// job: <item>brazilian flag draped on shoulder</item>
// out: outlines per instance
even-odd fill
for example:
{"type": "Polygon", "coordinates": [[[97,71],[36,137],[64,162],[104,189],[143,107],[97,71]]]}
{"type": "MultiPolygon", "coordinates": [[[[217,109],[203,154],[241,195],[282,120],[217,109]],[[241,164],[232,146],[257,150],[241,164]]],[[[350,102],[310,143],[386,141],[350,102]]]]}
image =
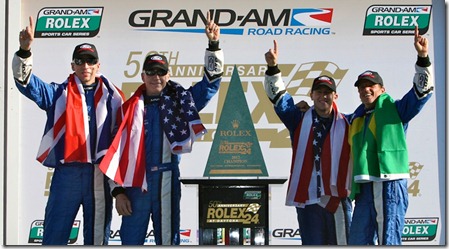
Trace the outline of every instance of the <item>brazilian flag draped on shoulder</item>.
{"type": "Polygon", "coordinates": [[[388,94],[385,93],[379,96],[374,110],[368,123],[365,120],[367,116],[363,115],[354,119],[350,128],[349,141],[353,158],[353,181],[350,199],[354,199],[355,195],[359,192],[359,183],[374,181],[382,181],[409,178],[408,155],[404,129],[396,107],[395,102],[388,94]]]}

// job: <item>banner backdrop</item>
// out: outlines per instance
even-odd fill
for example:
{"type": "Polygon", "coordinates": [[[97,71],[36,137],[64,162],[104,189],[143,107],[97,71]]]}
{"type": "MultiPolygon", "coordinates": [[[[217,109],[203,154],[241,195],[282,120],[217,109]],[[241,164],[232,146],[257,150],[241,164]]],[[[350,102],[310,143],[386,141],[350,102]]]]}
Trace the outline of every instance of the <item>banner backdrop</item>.
{"type": "MultiPolygon", "coordinates": [[[[225,67],[223,81],[219,92],[200,114],[208,132],[202,139],[194,143],[192,154],[184,155],[181,161],[181,177],[202,177],[204,171],[234,66],[239,74],[267,169],[269,177],[287,178],[290,172],[291,144],[288,132],[276,115],[264,91],[263,82],[266,68],[264,53],[273,47],[273,39],[277,40],[279,47],[279,63],[287,89],[297,101],[304,100],[312,104],[309,95],[312,79],[322,74],[334,76],[338,86],[338,105],[343,112],[351,113],[360,103],[354,83],[358,74],[368,69],[378,71],[384,80],[387,92],[397,100],[411,89],[417,55],[413,45],[413,29],[416,24],[430,43],[430,58],[434,63],[432,8],[430,0],[380,1],[325,1],[321,0],[291,1],[215,1],[197,0],[175,1],[68,1],[54,0],[40,1],[22,0],[21,18],[23,29],[28,23],[28,16],[32,16],[36,23],[36,38],[32,47],[34,59],[33,73],[48,82],[63,82],[71,72],[70,61],[74,47],[84,41],[95,44],[99,52],[101,71],[129,96],[141,82],[140,74],[143,60],[148,53],[157,52],[166,55],[171,66],[171,79],[187,87],[201,79],[204,54],[207,44],[204,26],[208,10],[221,28],[220,46],[225,53],[225,67]]],[[[441,219],[445,215],[443,193],[447,190],[438,180],[445,167],[438,163],[437,135],[445,138],[445,129],[438,130],[436,100],[433,96],[421,112],[411,121],[407,134],[411,175],[409,182],[409,206],[404,232],[404,245],[440,245],[444,240],[441,219]]],[[[20,158],[19,215],[17,223],[20,245],[32,245],[41,243],[44,212],[53,171],[40,165],[35,159],[44,127],[46,114],[33,103],[21,95],[20,104],[20,158]]],[[[295,208],[284,206],[287,184],[270,186],[269,245],[301,245],[295,208]]],[[[198,245],[198,189],[194,186],[183,185],[181,203],[181,245],[198,245]]],[[[69,244],[82,245],[82,209],[77,217],[69,244]]],[[[110,245],[120,245],[120,218],[114,210],[110,245]]],[[[153,231],[150,223],[146,244],[154,244],[153,231]]]]}

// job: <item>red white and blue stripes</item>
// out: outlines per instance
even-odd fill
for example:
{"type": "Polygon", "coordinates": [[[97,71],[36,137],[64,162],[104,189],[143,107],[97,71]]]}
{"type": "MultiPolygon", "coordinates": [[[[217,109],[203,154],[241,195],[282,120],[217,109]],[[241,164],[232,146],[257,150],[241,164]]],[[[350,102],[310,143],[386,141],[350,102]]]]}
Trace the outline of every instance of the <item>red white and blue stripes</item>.
{"type": "MultiPolygon", "coordinates": [[[[320,198],[317,194],[316,171],[313,164],[314,159],[313,155],[312,116],[312,106],[305,114],[302,122],[295,131],[293,143],[293,157],[291,169],[291,174],[289,182],[286,201],[286,205],[300,207],[309,204],[313,204],[317,203],[325,207],[333,204],[328,202],[336,198],[320,198]]],[[[321,156],[321,195],[343,198],[348,196],[350,189],[351,179],[350,181],[351,171],[350,148],[347,140],[348,130],[348,123],[342,114],[338,112],[338,109],[334,102],[333,108],[334,112],[334,119],[328,135],[325,139],[323,144],[321,156]]],[[[339,200],[335,200],[335,204],[338,205],[339,200]]],[[[330,210],[335,209],[329,206],[330,210]]]]}
{"type": "MultiPolygon", "coordinates": [[[[116,122],[120,124],[116,135],[109,149],[99,167],[109,178],[114,180],[118,184],[124,187],[141,187],[143,191],[147,189],[146,175],[144,133],[144,102],[145,86],[143,83],[130,99],[124,103],[121,109],[122,117],[116,122]]],[[[175,94],[161,96],[160,105],[160,112],[163,130],[164,144],[163,153],[162,157],[169,159],[171,154],[191,153],[193,143],[196,138],[204,134],[207,131],[201,122],[190,92],[186,90],[176,83],[170,82],[173,88],[175,94]]]]}
{"type": "Polygon", "coordinates": [[[105,154],[112,139],[111,136],[114,125],[116,112],[123,102],[124,96],[122,92],[111,83],[102,75],[99,77],[98,86],[94,95],[94,102],[96,113],[96,120],[97,132],[95,154],[92,155],[91,149],[88,114],[84,90],[80,81],[72,73],[64,83],[68,86],[57,96],[54,106],[54,110],[49,120],[52,120],[52,124],[46,130],[42,138],[38,153],[37,160],[45,165],[53,166],[60,164],[73,162],[88,163],[93,163],[105,154]]]}

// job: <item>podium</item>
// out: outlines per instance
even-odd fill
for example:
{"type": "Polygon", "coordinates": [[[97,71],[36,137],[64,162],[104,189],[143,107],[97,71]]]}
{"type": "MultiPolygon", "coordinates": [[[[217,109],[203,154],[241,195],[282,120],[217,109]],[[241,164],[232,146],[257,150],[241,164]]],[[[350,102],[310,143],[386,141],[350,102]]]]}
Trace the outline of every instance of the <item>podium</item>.
{"type": "MultiPolygon", "coordinates": [[[[213,141],[208,160],[202,178],[179,178],[183,184],[197,184],[199,191],[199,234],[199,245],[269,245],[269,184],[282,184],[288,179],[269,178],[257,135],[236,66],[235,67],[228,87],[222,82],[219,91],[226,91],[226,96],[218,125],[213,137],[213,141]]],[[[269,99],[265,100],[269,105],[269,99]]]]}
{"type": "Polygon", "coordinates": [[[194,184],[198,185],[199,195],[198,202],[199,212],[199,245],[269,245],[269,184],[282,184],[288,179],[284,178],[252,177],[201,177],[199,178],[181,178],[180,181],[184,184],[194,184]]]}

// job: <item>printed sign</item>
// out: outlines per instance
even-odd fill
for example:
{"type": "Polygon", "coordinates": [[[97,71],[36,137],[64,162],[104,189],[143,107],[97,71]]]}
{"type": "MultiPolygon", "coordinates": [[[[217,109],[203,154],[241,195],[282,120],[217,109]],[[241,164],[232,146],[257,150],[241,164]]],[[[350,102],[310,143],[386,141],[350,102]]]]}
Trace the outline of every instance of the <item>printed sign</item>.
{"type": "Polygon", "coordinates": [[[415,26],[419,27],[420,34],[424,34],[427,33],[429,27],[431,12],[431,5],[409,6],[411,5],[372,5],[367,10],[363,35],[414,35],[415,26]]]}
{"type": "Polygon", "coordinates": [[[263,245],[268,244],[268,191],[267,186],[247,186],[239,184],[240,185],[200,186],[200,240],[202,245],[208,244],[221,245],[244,245],[242,244],[255,245],[259,244],[263,245]]]}
{"type": "Polygon", "coordinates": [[[36,23],[35,34],[36,38],[62,38],[77,37],[75,38],[84,37],[93,37],[97,35],[100,29],[101,20],[103,15],[103,7],[56,8],[44,8],[39,11],[36,23]]]}
{"type": "Polygon", "coordinates": [[[435,239],[438,227],[438,223],[439,219],[437,218],[406,218],[402,236],[402,241],[431,241],[435,239]]]}
{"type": "MultiPolygon", "coordinates": [[[[42,220],[36,220],[34,221],[33,221],[30,227],[30,231],[29,236],[28,243],[33,243],[33,244],[37,243],[41,244],[42,242],[44,229],[43,227],[44,221],[42,220]]],[[[75,220],[73,224],[72,229],[70,233],[68,244],[73,244],[77,241],[81,222],[79,221],[81,220],[75,220]]]]}

